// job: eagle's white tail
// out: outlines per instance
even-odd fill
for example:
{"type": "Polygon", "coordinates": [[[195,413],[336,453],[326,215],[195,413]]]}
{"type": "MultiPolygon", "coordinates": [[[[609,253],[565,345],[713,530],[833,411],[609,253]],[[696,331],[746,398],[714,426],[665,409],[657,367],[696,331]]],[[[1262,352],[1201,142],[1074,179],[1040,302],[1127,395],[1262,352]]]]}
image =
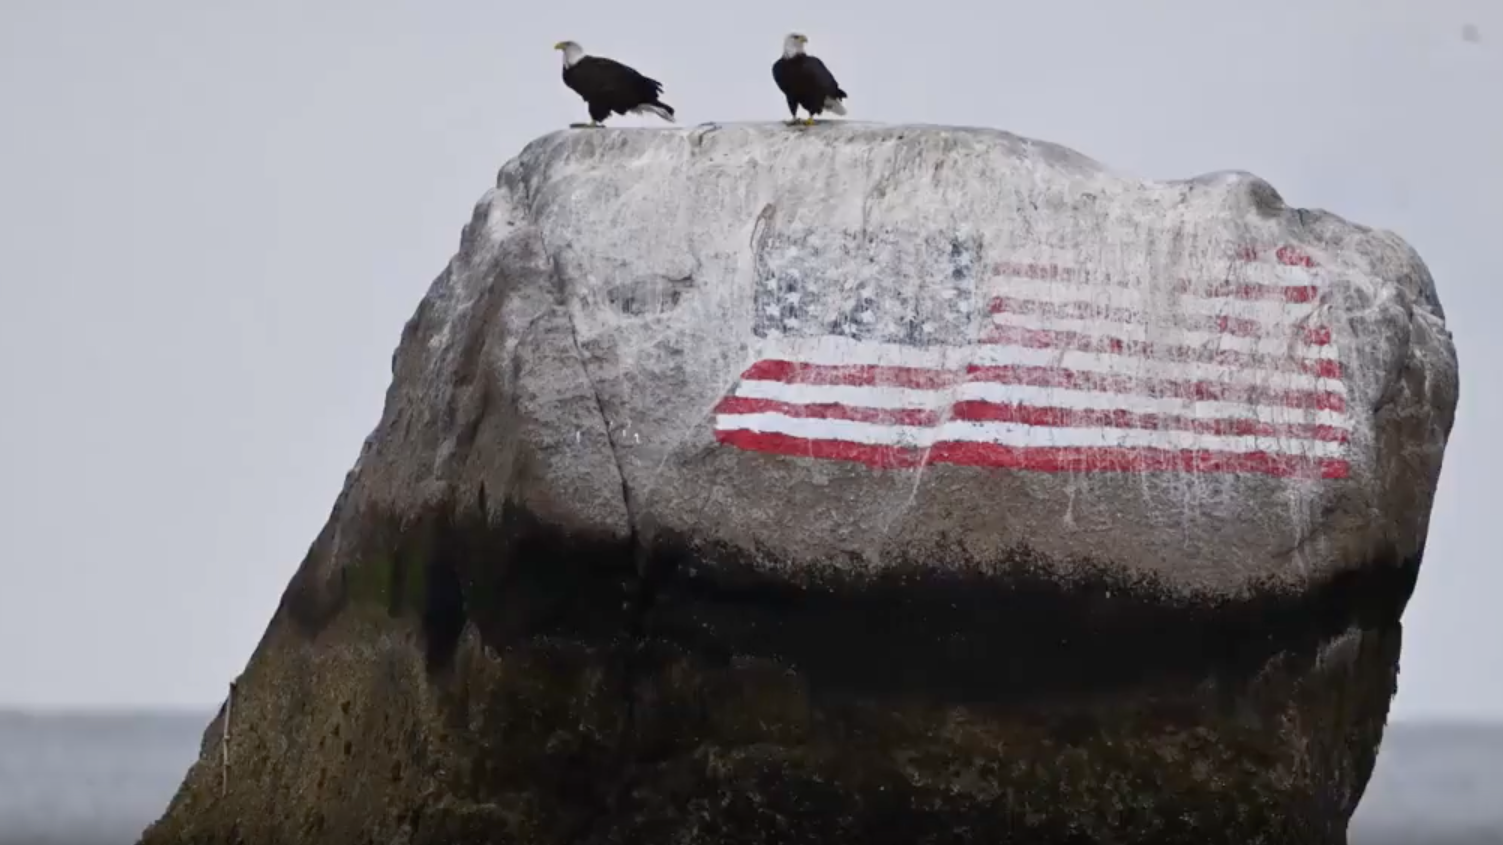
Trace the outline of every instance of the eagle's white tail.
{"type": "Polygon", "coordinates": [[[659,105],[653,104],[643,104],[630,110],[636,114],[653,114],[668,122],[672,123],[676,122],[672,112],[659,105]]]}
{"type": "Polygon", "coordinates": [[[824,106],[825,109],[835,114],[843,116],[847,114],[846,108],[840,100],[832,97],[826,99],[824,106]]]}

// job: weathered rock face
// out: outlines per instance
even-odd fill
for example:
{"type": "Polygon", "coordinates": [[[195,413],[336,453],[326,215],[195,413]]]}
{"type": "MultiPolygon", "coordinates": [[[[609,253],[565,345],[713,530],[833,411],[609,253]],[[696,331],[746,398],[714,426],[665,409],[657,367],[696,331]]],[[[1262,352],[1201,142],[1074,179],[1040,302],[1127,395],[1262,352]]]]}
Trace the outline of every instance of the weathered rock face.
{"type": "Polygon", "coordinates": [[[1458,388],[1456,357],[1428,271],[1404,241],[1321,212],[1289,208],[1265,181],[1235,172],[1164,184],[1126,178],[1059,146],[986,130],[845,125],[565,131],[537,140],[506,166],[402,336],[385,411],[234,694],[226,779],[222,712],[206,732],[202,758],[146,842],[676,843],[811,842],[1339,843],[1369,775],[1395,685],[1402,610],[1416,578],[1458,388]]]}

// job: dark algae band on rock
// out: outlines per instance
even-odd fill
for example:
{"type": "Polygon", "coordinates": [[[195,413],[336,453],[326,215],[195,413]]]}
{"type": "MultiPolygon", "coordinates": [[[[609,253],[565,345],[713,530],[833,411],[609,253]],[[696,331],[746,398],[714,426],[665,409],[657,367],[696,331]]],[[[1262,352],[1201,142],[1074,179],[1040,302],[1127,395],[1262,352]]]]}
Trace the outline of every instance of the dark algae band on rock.
{"type": "Polygon", "coordinates": [[[723,547],[694,555],[680,544],[663,556],[677,562],[652,587],[648,632],[704,657],[757,656],[789,664],[817,688],[851,695],[908,698],[958,704],[1000,703],[1054,696],[1105,695],[1153,684],[1194,684],[1213,679],[1244,683],[1279,654],[1309,662],[1322,645],[1355,628],[1377,630],[1395,625],[1412,589],[1420,558],[1379,560],[1298,593],[1269,591],[1238,598],[1179,598],[1158,587],[1124,583],[1107,564],[1072,567],[1087,574],[1068,586],[1054,579],[1036,554],[1013,549],[998,562],[1006,569],[995,575],[964,574],[974,567],[956,564],[958,549],[934,549],[920,562],[897,562],[872,580],[834,576],[816,586],[784,583],[744,564],[745,554],[723,547]]]}
{"type": "Polygon", "coordinates": [[[1290,208],[1268,183],[1241,172],[1164,183],[1124,179],[1069,149],[992,130],[845,124],[792,132],[774,124],[564,132],[538,139],[505,166],[402,335],[383,415],[223,710],[206,729],[201,757],[143,843],[599,843],[927,843],[1340,845],[1372,769],[1396,685],[1404,608],[1420,574],[1429,514],[1458,395],[1456,354],[1428,270],[1403,240],[1320,211],[1290,208]]]}
{"type": "MultiPolygon", "coordinates": [[[[960,550],[935,549],[921,562],[898,563],[871,580],[833,574],[816,585],[789,583],[746,563],[754,556],[724,545],[696,550],[688,538],[659,539],[646,556],[621,543],[588,543],[515,507],[497,515],[473,507],[434,507],[406,528],[370,530],[384,541],[371,563],[340,570],[347,587],[341,604],[366,602],[419,623],[428,669],[446,669],[466,627],[473,626],[482,645],[500,651],[550,636],[606,648],[628,637],[670,646],[712,664],[746,657],[774,661],[796,671],[811,687],[837,694],[923,700],[952,704],[1001,703],[1058,695],[1106,695],[1154,684],[1243,683],[1278,655],[1313,662],[1320,647],[1350,631],[1395,627],[1414,586],[1420,558],[1377,560],[1300,592],[1270,590],[1238,598],[1177,598],[1165,590],[1124,584],[1106,564],[1073,567],[1092,574],[1077,584],[1061,585],[1035,553],[1015,549],[1003,559],[1007,569],[994,575],[975,574],[975,565],[955,565],[960,550]]],[[[307,635],[317,636],[319,622],[304,620],[307,635]]]]}

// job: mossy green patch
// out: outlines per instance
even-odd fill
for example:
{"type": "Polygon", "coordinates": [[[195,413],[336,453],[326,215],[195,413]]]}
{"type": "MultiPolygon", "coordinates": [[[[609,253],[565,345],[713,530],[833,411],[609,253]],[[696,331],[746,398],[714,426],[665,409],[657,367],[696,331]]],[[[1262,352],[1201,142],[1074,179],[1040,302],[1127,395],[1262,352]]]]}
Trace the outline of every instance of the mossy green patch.
{"type": "Polygon", "coordinates": [[[344,572],[346,595],[351,602],[358,605],[376,605],[389,608],[394,566],[393,555],[386,553],[379,553],[366,558],[357,560],[346,566],[344,572]]]}
{"type": "Polygon", "coordinates": [[[345,569],[345,586],[347,598],[356,606],[379,606],[392,616],[420,614],[425,606],[433,531],[431,520],[424,519],[407,526],[389,526],[375,532],[366,546],[345,569]]]}

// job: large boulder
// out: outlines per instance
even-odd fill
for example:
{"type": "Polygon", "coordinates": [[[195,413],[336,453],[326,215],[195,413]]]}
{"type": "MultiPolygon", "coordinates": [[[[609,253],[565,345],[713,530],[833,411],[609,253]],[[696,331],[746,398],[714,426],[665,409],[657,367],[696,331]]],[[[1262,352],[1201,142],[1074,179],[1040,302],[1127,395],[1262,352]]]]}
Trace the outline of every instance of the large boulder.
{"type": "Polygon", "coordinates": [[[1402,611],[1415,583],[1458,390],[1457,360],[1429,272],[1401,238],[1286,203],[1267,181],[1235,171],[1168,183],[1128,178],[1057,145],[984,129],[846,124],[563,131],[536,140],[504,168],[401,337],[384,414],[166,816],[144,836],[147,843],[1342,843],[1377,752],[1396,678],[1402,611]]]}

